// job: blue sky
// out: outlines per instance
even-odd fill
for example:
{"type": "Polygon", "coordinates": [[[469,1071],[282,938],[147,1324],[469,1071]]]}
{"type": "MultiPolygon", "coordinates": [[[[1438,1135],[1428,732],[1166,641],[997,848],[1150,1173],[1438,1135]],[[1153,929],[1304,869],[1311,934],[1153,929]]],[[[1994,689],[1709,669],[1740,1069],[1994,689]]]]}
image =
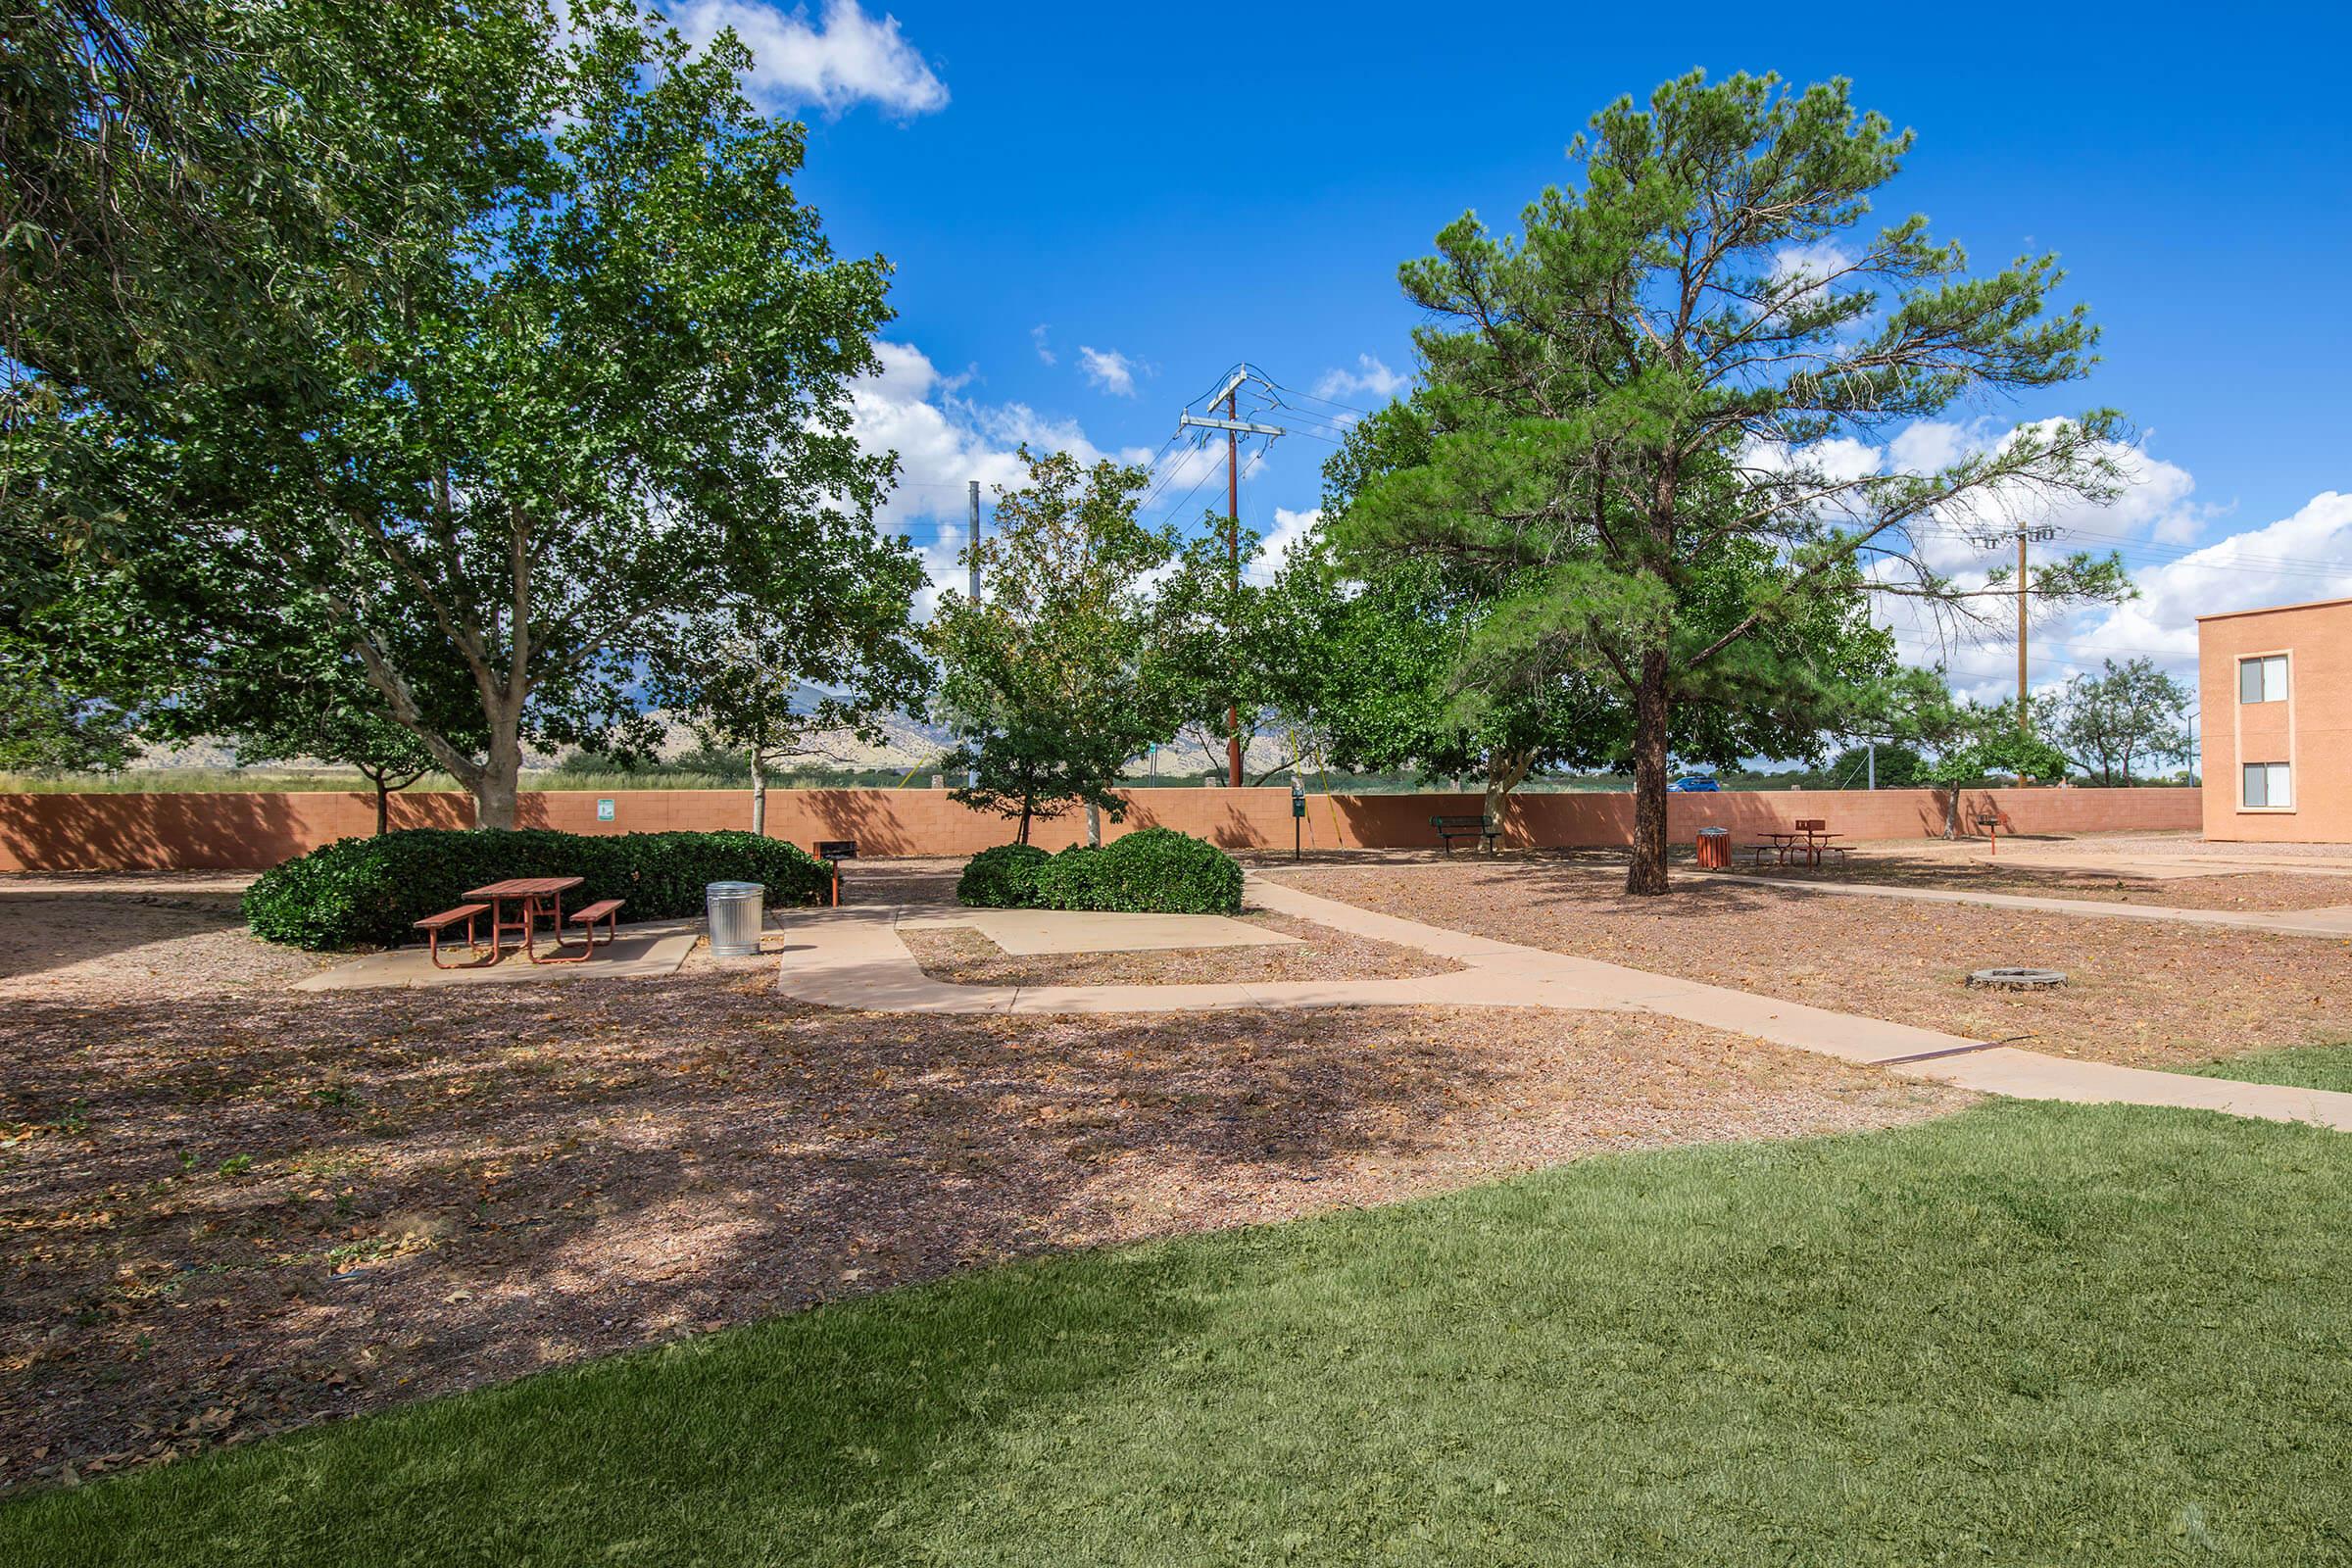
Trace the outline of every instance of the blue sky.
{"type": "MultiPolygon", "coordinates": [[[[1016,439],[1145,456],[1161,451],[1180,409],[1245,357],[1289,386],[1368,408],[1413,362],[1395,268],[1467,207],[1501,226],[1544,184],[1569,177],[1563,148],[1595,108],[1692,67],[1852,78],[1857,101],[1919,132],[1918,148],[1881,211],[1921,212],[1985,263],[2055,249],[2107,333],[2093,380],[2044,402],[1967,411],[2002,424],[2106,403],[2132,419],[2144,483],[2111,514],[2067,516],[2078,546],[2123,539],[2147,591],[2135,607],[2065,617],[2043,629],[2037,684],[2105,654],[2191,655],[2196,612],[2352,593],[2352,311],[2341,285],[2352,257],[2352,118],[2331,75],[2352,45],[2343,8],[2166,15],[2162,9],[1843,13],[1685,8],[1614,27],[1587,8],[1294,7],[1225,16],[1137,8],[823,3],[797,10],[751,0],[686,0],[669,11],[691,35],[730,22],[760,56],[752,86],[769,107],[809,121],[810,160],[802,187],[844,251],[884,253],[898,267],[890,371],[863,402],[870,435],[903,451],[908,485],[893,514],[920,543],[953,552],[963,477],[1000,481],[1016,439]]],[[[1302,525],[1329,444],[1305,435],[1274,444],[1245,488],[1245,520],[1266,533],[1302,525]]],[[[1955,654],[1958,681],[1994,691],[2014,653],[2001,645],[1955,654]]]]}

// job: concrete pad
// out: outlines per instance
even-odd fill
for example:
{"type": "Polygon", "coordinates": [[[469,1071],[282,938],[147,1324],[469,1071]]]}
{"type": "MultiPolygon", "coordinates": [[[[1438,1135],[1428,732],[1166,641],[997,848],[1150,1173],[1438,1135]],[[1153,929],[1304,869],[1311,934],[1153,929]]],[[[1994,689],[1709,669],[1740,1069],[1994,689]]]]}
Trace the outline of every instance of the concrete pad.
{"type": "Polygon", "coordinates": [[[1299,939],[1219,915],[969,908],[948,913],[905,915],[899,923],[917,929],[961,926],[976,928],[1008,955],[1027,956],[1102,953],[1293,945],[1299,939]]]}
{"type": "MultiPolygon", "coordinates": [[[[364,956],[297,982],[293,989],[318,992],[374,988],[419,989],[568,979],[663,977],[677,972],[701,936],[700,922],[652,922],[621,926],[611,946],[601,944],[588,961],[533,964],[517,950],[510,950],[494,966],[449,969],[435,968],[424,947],[405,948],[364,956]]],[[[453,962],[465,961],[466,951],[461,938],[453,950],[445,945],[444,954],[453,962]]]]}

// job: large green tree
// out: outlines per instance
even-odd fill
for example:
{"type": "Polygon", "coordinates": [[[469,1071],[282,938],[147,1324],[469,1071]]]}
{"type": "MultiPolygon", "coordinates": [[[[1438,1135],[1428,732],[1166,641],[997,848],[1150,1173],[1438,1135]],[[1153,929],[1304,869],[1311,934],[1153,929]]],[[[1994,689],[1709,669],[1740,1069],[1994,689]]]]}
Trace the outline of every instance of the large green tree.
{"type": "Polygon", "coordinates": [[[233,623],[220,610],[298,595],[318,605],[366,671],[375,712],[407,728],[474,797],[482,825],[511,826],[524,747],[595,742],[638,717],[641,673],[669,654],[688,617],[732,597],[784,616],[820,589],[846,523],[862,527],[890,479],[893,459],[862,455],[849,433],[849,383],[877,367],[870,340],[888,316],[882,261],[837,259],[791,184],[805,157],[805,128],[758,114],[737,80],[750,58],[730,33],[696,55],[667,26],[621,4],[582,0],[564,22],[534,6],[515,24],[420,28],[411,41],[435,90],[397,105],[328,99],[320,112],[369,115],[377,177],[348,181],[349,234],[369,265],[337,270],[297,250],[281,258],[310,313],[298,371],[214,379],[168,378],[84,399],[44,480],[61,492],[119,496],[118,510],[169,534],[136,564],[158,612],[211,637],[233,623]],[[455,684],[480,712],[478,748],[441,721],[433,689],[455,684]]]}
{"type": "Polygon", "coordinates": [[[2181,760],[2193,752],[2185,718],[2193,696],[2187,686],[2158,667],[2150,658],[2136,657],[2121,664],[2107,659],[2099,674],[2078,674],[2043,710],[2038,733],[2106,785],[2133,783],[2135,766],[2181,760]]]}
{"type": "Polygon", "coordinates": [[[927,632],[942,673],[936,712],[958,739],[944,765],[975,775],[953,798],[1016,820],[1016,842],[1027,842],[1033,819],[1055,817],[1078,806],[1119,819],[1127,804],[1116,788],[1129,760],[1174,732],[1190,691],[1184,666],[1152,593],[1152,577],[1171,565],[1177,551],[1172,530],[1145,528],[1135,516],[1149,471],[1102,462],[1086,467],[1065,452],[1036,457],[1023,448],[1029,482],[997,494],[992,533],[964,554],[980,570],[982,598],[946,591],[927,632]]]}
{"type": "MultiPolygon", "coordinates": [[[[1477,656],[1496,667],[1539,659],[1606,680],[1630,708],[1637,809],[1629,892],[1667,890],[1666,794],[1679,707],[1701,704],[1727,713],[1829,691],[1806,623],[1852,612],[1869,591],[1907,591],[1962,614],[2000,585],[1955,582],[1927,567],[1922,538],[2054,497],[2103,496],[2117,484],[2112,412],[2021,425],[1998,442],[1938,465],[1906,461],[1891,432],[1965,401],[2050,389],[2084,374],[2096,333],[2080,307],[2051,314],[2057,268],[2045,257],[1976,276],[1958,246],[1931,240],[1923,217],[1867,228],[1873,195],[1898,172],[1912,137],[1852,107],[1843,81],[1791,92],[1770,75],[1709,82],[1696,74],[1604,110],[1571,151],[1585,173],[1580,189],[1546,189],[1506,238],[1468,214],[1439,234],[1437,254],[1400,270],[1407,298],[1431,319],[1415,336],[1427,369],[1422,396],[1441,427],[1428,463],[1373,480],[1348,512],[1343,541],[1353,548],[1483,562],[1514,570],[1512,593],[1485,621],[1477,656]]],[[[2032,591],[2047,599],[2124,592],[2120,566],[2077,557],[2036,567],[2032,591]]]]}
{"type": "MultiPolygon", "coordinates": [[[[1394,486],[1417,483],[1416,471],[1444,462],[1442,418],[1419,397],[1391,405],[1355,425],[1325,467],[1324,531],[1341,546],[1333,563],[1302,552],[1299,566],[1346,580],[1327,630],[1320,706],[1329,716],[1335,755],[1367,766],[1415,766],[1427,776],[1484,775],[1488,814],[1499,815],[1508,793],[1536,769],[1631,766],[1634,746],[1633,706],[1623,685],[1570,645],[1526,637],[1519,618],[1551,588],[1551,566],[1499,550],[1426,550],[1415,535],[1403,543],[1375,516],[1365,528],[1351,515],[1360,495],[1372,489],[1376,511],[1394,486]]],[[[1818,759],[1825,736],[1893,665],[1893,640],[1871,623],[1859,596],[1820,594],[1753,632],[1754,650],[1687,684],[1690,697],[1670,711],[1670,754],[1678,762],[1729,769],[1747,759],[1818,759]],[[1770,681],[1742,680],[1740,671],[1761,660],[1774,667],[1770,681]]],[[[1673,612],[1691,636],[1718,633],[1735,624],[1777,564],[1760,542],[1741,539],[1689,563],[1672,586],[1673,612]]]]}

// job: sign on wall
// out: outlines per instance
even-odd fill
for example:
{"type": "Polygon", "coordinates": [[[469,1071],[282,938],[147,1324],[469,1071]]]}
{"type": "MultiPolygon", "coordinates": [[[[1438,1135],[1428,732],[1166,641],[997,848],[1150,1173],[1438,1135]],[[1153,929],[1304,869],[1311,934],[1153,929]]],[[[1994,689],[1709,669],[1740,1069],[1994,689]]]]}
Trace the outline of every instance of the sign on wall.
{"type": "Polygon", "coordinates": [[[599,821],[608,822],[615,819],[615,804],[612,798],[599,798],[597,802],[596,816],[599,821]]]}

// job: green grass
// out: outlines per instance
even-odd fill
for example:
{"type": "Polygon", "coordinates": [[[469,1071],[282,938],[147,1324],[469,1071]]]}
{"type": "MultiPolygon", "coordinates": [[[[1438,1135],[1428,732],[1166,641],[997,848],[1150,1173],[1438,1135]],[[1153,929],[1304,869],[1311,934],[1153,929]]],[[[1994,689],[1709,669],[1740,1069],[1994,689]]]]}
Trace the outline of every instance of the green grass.
{"type": "Polygon", "coordinates": [[[2001,1103],[1896,1134],[1603,1159],[1434,1201],[993,1270],[0,1507],[0,1560],[30,1563],[1395,1564],[2340,1563],[2352,1558],[2352,1140],[2320,1130],[2157,1110],[2001,1103]]]}
{"type": "Polygon", "coordinates": [[[2276,1049],[2219,1059],[2183,1070],[2198,1075],[2240,1081],[2352,1093],[2352,1043],[2328,1046],[2276,1049]]]}

